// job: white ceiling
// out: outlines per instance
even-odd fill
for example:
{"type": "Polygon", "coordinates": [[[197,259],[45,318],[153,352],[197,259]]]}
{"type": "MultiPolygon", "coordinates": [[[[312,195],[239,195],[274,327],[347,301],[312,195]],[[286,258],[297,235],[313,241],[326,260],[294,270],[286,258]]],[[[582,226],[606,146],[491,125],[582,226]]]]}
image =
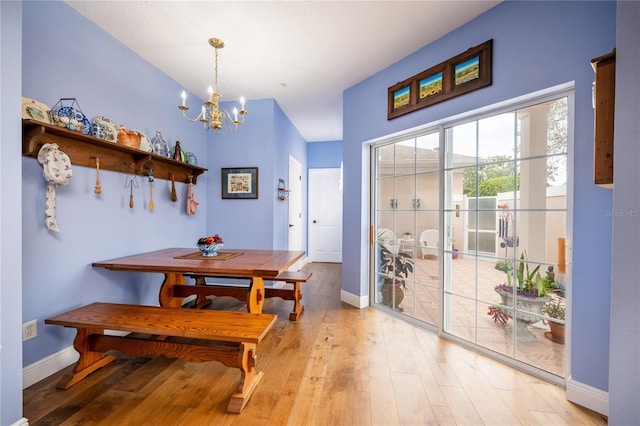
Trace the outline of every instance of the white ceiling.
{"type": "MultiPolygon", "coordinates": [[[[306,141],[342,140],[342,91],[416,51],[496,5],[500,1],[66,1],[69,5],[190,91],[204,99],[207,87],[213,84],[214,50],[207,41],[212,37],[222,38],[226,46],[219,53],[219,87],[222,101],[230,101],[243,96],[248,99],[274,98],[306,141]]],[[[189,99],[190,112],[199,111],[200,101],[189,99]]],[[[247,120],[252,119],[249,103],[247,120]]],[[[176,105],[181,101],[176,92],[176,105]]]]}

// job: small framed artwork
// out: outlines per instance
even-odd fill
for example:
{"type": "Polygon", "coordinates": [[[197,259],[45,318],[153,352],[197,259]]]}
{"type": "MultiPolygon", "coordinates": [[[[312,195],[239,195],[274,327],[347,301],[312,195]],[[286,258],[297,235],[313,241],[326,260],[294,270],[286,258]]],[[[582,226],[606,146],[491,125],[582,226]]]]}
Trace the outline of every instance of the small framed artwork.
{"type": "Polygon", "coordinates": [[[222,199],[258,199],[258,167],[245,167],[243,168],[222,168],[221,171],[222,199]]]}
{"type": "Polygon", "coordinates": [[[452,96],[457,96],[474,91],[492,84],[492,40],[489,40],[451,59],[452,85],[452,96]]]}
{"type": "Polygon", "coordinates": [[[403,81],[393,86],[388,89],[388,114],[393,117],[407,113],[415,103],[414,96],[415,89],[413,81],[403,81]]]}

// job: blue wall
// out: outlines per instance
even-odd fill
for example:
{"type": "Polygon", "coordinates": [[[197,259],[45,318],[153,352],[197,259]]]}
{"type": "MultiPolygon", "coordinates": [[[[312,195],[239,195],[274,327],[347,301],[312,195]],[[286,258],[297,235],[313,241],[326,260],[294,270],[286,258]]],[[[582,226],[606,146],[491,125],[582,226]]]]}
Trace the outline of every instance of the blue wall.
{"type": "Polygon", "coordinates": [[[575,118],[573,191],[574,195],[573,226],[573,294],[571,368],[573,379],[602,390],[608,390],[608,356],[611,259],[611,218],[604,213],[612,207],[612,192],[593,185],[593,111],[591,103],[591,86],[594,76],[590,63],[590,59],[611,51],[615,45],[616,2],[524,2],[508,1],[501,4],[444,37],[347,90],[344,95],[344,181],[345,189],[343,238],[344,264],[361,266],[343,269],[343,289],[355,295],[368,294],[366,273],[368,225],[366,213],[366,152],[362,145],[366,141],[563,83],[575,81],[575,118]],[[493,86],[387,121],[387,87],[489,39],[493,39],[493,86]]]}
{"type": "Polygon", "coordinates": [[[325,142],[321,142],[309,143],[307,149],[307,154],[308,168],[339,168],[343,159],[342,155],[343,145],[342,141],[327,141],[325,142]]]}
{"type": "Polygon", "coordinates": [[[21,259],[22,247],[20,198],[22,193],[19,183],[21,172],[21,131],[20,116],[22,15],[21,4],[17,2],[0,2],[0,62],[1,66],[0,79],[0,265],[0,344],[2,348],[2,355],[0,359],[0,425],[11,425],[22,417],[22,333],[22,312],[21,259]]]}

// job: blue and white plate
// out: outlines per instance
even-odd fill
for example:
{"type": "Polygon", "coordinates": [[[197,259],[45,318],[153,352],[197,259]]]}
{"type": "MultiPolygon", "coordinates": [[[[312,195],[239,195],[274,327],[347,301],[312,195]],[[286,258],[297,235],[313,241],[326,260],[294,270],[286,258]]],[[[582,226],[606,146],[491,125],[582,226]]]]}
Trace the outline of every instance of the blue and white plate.
{"type": "MultiPolygon", "coordinates": [[[[93,123],[94,127],[99,127],[104,132],[100,132],[100,135],[104,134],[104,140],[111,142],[117,143],[117,139],[118,127],[115,122],[108,118],[103,116],[98,116],[93,119],[93,123]]],[[[98,135],[93,135],[98,137],[98,135]]]]}
{"type": "Polygon", "coordinates": [[[62,106],[56,111],[55,115],[71,130],[75,130],[77,126],[82,126],[82,133],[87,135],[91,134],[91,123],[82,112],[72,107],[68,106],[62,106]]]}

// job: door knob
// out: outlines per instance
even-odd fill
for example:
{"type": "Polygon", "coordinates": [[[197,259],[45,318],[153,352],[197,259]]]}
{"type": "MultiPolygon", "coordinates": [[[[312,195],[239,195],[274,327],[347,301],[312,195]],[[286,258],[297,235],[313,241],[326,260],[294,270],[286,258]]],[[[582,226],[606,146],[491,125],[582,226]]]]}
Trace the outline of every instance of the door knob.
{"type": "Polygon", "coordinates": [[[313,220],[314,225],[316,223],[318,222],[315,220],[313,220]]]}

